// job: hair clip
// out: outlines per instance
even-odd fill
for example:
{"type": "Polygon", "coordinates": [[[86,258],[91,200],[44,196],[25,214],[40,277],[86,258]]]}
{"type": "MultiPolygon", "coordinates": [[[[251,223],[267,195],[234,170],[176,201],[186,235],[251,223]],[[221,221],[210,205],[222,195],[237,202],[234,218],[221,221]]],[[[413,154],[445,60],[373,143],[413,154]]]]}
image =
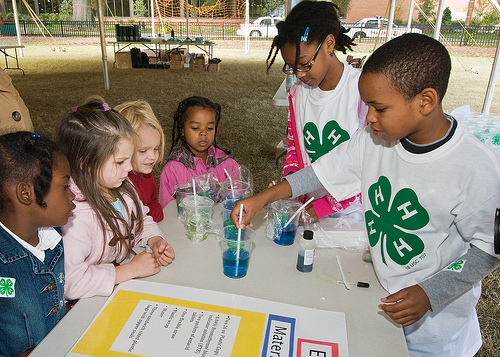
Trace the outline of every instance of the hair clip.
{"type": "Polygon", "coordinates": [[[73,113],[77,111],[78,110],[78,106],[73,106],[71,109],[73,113]]]}
{"type": "Polygon", "coordinates": [[[109,111],[111,109],[109,105],[107,105],[109,104],[105,102],[101,105],[103,106],[103,110],[105,111],[109,111]]]}
{"type": "Polygon", "coordinates": [[[307,42],[308,38],[309,30],[309,25],[305,30],[304,34],[301,37],[300,41],[303,42],[307,42]]]}
{"type": "Polygon", "coordinates": [[[40,133],[31,133],[30,136],[31,139],[34,140],[38,139],[42,137],[42,134],[40,133]]]}

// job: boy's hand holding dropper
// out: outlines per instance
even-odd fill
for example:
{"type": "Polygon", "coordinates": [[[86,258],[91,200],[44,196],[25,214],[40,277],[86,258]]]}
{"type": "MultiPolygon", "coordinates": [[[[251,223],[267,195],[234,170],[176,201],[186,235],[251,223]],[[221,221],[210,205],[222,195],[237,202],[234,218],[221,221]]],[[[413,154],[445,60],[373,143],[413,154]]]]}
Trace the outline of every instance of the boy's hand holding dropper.
{"type": "Polygon", "coordinates": [[[418,285],[414,285],[409,287],[402,289],[395,293],[381,299],[384,304],[380,304],[378,307],[386,313],[393,321],[406,327],[420,320],[427,312],[431,307],[431,305],[428,297],[422,288],[418,285]]]}
{"type": "Polygon", "coordinates": [[[252,217],[256,214],[268,203],[281,199],[291,197],[292,193],[291,187],[287,180],[282,180],[282,181],[271,187],[251,197],[237,201],[235,204],[230,216],[232,223],[238,228],[245,229],[253,226],[250,222],[252,217]],[[241,224],[239,224],[239,217],[240,205],[243,205],[243,216],[241,220],[241,224]]]}

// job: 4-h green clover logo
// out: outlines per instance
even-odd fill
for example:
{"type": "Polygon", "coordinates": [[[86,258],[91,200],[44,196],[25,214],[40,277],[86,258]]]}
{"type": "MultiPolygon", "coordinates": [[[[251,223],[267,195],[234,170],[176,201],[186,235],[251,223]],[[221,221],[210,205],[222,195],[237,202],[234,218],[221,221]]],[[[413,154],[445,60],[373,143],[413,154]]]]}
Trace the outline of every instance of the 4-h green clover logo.
{"type": "Polygon", "coordinates": [[[327,123],[324,127],[320,139],[319,131],[316,125],[311,122],[306,123],[303,130],[304,142],[305,148],[312,162],[316,161],[320,157],[329,152],[334,148],[343,142],[349,140],[350,136],[348,132],[341,128],[336,121],[332,120],[327,123]]]}
{"type": "Polygon", "coordinates": [[[400,265],[405,265],[409,263],[411,259],[422,253],[424,249],[424,243],[418,236],[408,232],[423,228],[429,221],[429,216],[427,212],[421,205],[415,192],[407,187],[397,192],[389,207],[392,191],[390,183],[386,176],[381,176],[376,184],[371,185],[368,191],[368,199],[370,200],[373,210],[367,210],[365,213],[366,225],[370,244],[373,248],[379,241],[383,263],[387,265],[387,259],[386,254],[396,263],[400,265]]]}
{"type": "Polygon", "coordinates": [[[461,259],[458,260],[448,266],[447,269],[450,270],[460,272],[463,268],[465,261],[461,259]]]}
{"type": "Polygon", "coordinates": [[[0,278],[0,296],[2,296],[9,297],[9,296],[14,294],[14,285],[15,279],[7,278],[0,278]]]}

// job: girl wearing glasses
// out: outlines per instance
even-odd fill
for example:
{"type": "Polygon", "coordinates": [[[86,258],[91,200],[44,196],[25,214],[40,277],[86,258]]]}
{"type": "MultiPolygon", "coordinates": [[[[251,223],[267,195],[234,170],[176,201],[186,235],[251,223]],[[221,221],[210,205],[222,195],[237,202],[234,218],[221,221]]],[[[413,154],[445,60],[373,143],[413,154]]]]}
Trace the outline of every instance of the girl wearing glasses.
{"type": "MultiPolygon", "coordinates": [[[[278,34],[274,39],[267,60],[267,67],[269,71],[279,51],[285,63],[282,71],[287,74],[295,74],[300,81],[288,90],[289,105],[288,126],[288,148],[284,168],[285,176],[309,165],[341,143],[348,140],[366,125],[367,106],[361,101],[358,89],[358,81],[361,71],[339,60],[334,51],[340,51],[345,54],[347,49],[352,50],[353,40],[345,34],[347,30],[341,25],[337,12],[338,8],[334,3],[325,2],[302,1],[294,7],[285,20],[277,24],[278,34]]],[[[325,189],[320,192],[309,193],[310,197],[320,197],[307,206],[307,211],[314,220],[339,212],[348,213],[361,209],[358,194],[346,200],[339,202],[329,195],[325,189]]]]}

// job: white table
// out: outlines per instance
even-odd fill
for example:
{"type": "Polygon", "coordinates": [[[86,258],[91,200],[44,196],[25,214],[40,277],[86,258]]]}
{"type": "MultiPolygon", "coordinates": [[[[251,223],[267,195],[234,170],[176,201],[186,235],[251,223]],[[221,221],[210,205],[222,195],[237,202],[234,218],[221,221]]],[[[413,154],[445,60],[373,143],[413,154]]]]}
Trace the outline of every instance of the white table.
{"type": "MultiPolygon", "coordinates": [[[[176,258],[172,266],[164,267],[160,273],[144,280],[179,285],[236,294],[318,309],[345,312],[347,324],[349,352],[352,357],[379,356],[408,356],[407,349],[402,328],[394,323],[377,308],[380,298],[387,295],[378,282],[374,273],[372,265],[362,261],[360,253],[351,253],[343,251],[317,250],[313,271],[309,273],[301,273],[296,268],[297,244],[287,247],[279,246],[266,238],[264,232],[265,226],[262,213],[253,218],[254,227],[257,231],[256,244],[251,258],[247,276],[240,279],[231,279],[223,276],[221,252],[214,235],[210,235],[206,241],[199,243],[193,243],[186,238],[183,225],[177,221],[175,200],[164,209],[165,218],[160,227],[176,251],[176,258]],[[337,282],[341,278],[335,257],[336,253],[341,256],[344,272],[350,282],[362,281],[371,283],[369,289],[353,287],[349,290],[337,282]]],[[[32,353],[29,357],[64,356],[82,334],[106,301],[108,297],[95,297],[80,300],[32,353]]],[[[214,219],[220,221],[220,210],[217,205],[214,210],[214,219]]]]}

